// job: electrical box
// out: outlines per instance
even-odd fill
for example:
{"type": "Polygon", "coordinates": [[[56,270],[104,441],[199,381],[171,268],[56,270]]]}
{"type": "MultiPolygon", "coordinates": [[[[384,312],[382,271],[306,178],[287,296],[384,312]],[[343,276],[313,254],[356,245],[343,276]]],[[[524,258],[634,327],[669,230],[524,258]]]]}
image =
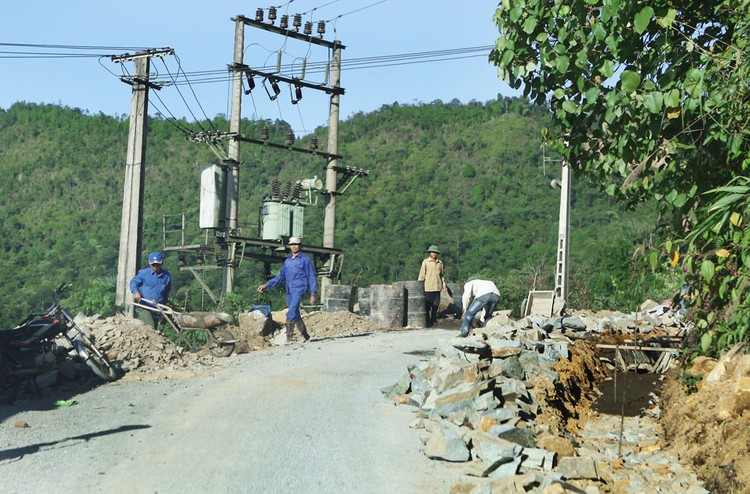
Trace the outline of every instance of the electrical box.
{"type": "Polygon", "coordinates": [[[304,206],[275,201],[265,201],[261,207],[260,212],[261,236],[262,240],[278,240],[284,237],[296,236],[300,238],[304,236],[303,223],[304,225],[304,206]]]}
{"type": "Polygon", "coordinates": [[[225,207],[226,201],[224,188],[225,180],[225,170],[219,165],[214,164],[204,167],[201,173],[200,205],[199,220],[199,224],[200,228],[223,228],[225,217],[225,207]]]}

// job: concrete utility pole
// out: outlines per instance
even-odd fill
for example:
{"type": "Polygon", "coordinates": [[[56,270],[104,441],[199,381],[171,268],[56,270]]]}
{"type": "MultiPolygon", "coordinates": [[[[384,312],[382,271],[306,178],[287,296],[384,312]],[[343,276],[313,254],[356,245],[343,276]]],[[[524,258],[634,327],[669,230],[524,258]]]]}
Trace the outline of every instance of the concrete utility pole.
{"type": "Polygon", "coordinates": [[[116,289],[116,304],[125,306],[125,313],[132,316],[133,308],[129,303],[132,297],[129,291],[129,280],[137,273],[142,247],[143,203],[143,192],[145,183],[146,141],[145,129],[148,112],[148,87],[161,88],[149,82],[150,57],[174,53],[170,48],[164,50],[140,52],[135,55],[125,55],[111,58],[115,63],[133,59],[135,66],[135,76],[130,80],[122,79],[132,85],[131,110],[124,187],[116,289]]]}
{"type": "MultiPolygon", "coordinates": [[[[323,246],[327,248],[335,248],[335,226],[337,183],[338,178],[337,167],[338,160],[332,156],[328,162],[326,174],[326,188],[328,192],[324,219],[323,246]]],[[[340,94],[337,90],[331,94],[328,141],[328,150],[331,155],[338,156],[338,137],[340,110],[340,94]]],[[[336,89],[341,87],[341,59],[342,47],[340,42],[336,41],[333,47],[333,55],[331,75],[331,86],[336,89]]],[[[330,276],[322,276],[320,289],[321,299],[325,298],[325,288],[333,282],[330,276]]]]}
{"type": "Polygon", "coordinates": [[[555,301],[553,310],[555,314],[559,314],[567,304],[568,290],[569,227],[570,219],[570,187],[571,183],[570,174],[570,167],[564,160],[562,163],[562,173],[560,183],[560,200],[559,223],[555,286],[555,301]]]}
{"type": "MultiPolygon", "coordinates": [[[[239,169],[240,171],[240,140],[236,138],[240,136],[242,87],[243,72],[235,70],[232,77],[232,94],[229,130],[232,137],[228,146],[228,158],[226,162],[226,190],[225,194],[226,204],[224,231],[226,235],[222,247],[223,253],[226,263],[222,271],[222,298],[234,290],[235,248],[235,243],[225,241],[229,236],[236,234],[238,227],[239,169]]],[[[235,23],[234,67],[243,66],[244,48],[244,22],[242,18],[236,18],[235,23]]]]}

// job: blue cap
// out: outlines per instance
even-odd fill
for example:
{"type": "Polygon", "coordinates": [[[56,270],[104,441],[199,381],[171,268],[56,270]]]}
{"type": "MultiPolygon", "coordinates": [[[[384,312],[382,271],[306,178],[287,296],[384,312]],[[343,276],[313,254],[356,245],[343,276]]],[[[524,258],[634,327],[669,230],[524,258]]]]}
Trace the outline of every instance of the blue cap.
{"type": "Polygon", "coordinates": [[[162,264],[163,262],[163,258],[161,253],[159,252],[151,252],[148,257],[148,263],[151,264],[162,264]]]}

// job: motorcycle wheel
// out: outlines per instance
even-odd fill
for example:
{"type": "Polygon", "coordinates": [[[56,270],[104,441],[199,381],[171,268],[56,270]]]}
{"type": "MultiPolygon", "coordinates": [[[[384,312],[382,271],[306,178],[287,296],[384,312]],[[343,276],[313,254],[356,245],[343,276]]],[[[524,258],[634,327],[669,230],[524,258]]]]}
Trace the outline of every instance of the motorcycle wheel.
{"type": "Polygon", "coordinates": [[[217,329],[212,332],[212,337],[210,337],[208,343],[210,352],[217,357],[227,357],[231,355],[235,348],[235,339],[233,335],[229,330],[223,329],[217,329]]]}
{"type": "Polygon", "coordinates": [[[88,355],[88,357],[85,362],[88,367],[100,378],[105,381],[114,381],[117,377],[117,373],[115,369],[109,361],[106,356],[101,353],[93,344],[89,338],[82,334],[77,337],[83,344],[88,355]]]}
{"type": "MultiPolygon", "coordinates": [[[[12,404],[18,396],[21,386],[21,381],[18,380],[11,377],[0,377],[0,404],[12,404]]],[[[6,364],[0,362],[0,376],[11,371],[6,364]]]]}

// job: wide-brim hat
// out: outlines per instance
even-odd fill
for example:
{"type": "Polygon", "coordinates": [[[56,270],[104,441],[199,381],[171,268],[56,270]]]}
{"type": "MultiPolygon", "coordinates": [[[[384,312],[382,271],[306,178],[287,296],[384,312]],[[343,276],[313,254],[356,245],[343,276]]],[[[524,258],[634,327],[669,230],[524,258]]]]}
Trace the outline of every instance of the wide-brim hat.
{"type": "Polygon", "coordinates": [[[440,251],[437,246],[433,244],[434,245],[430,245],[427,250],[428,253],[432,252],[440,254],[440,251]]]}

